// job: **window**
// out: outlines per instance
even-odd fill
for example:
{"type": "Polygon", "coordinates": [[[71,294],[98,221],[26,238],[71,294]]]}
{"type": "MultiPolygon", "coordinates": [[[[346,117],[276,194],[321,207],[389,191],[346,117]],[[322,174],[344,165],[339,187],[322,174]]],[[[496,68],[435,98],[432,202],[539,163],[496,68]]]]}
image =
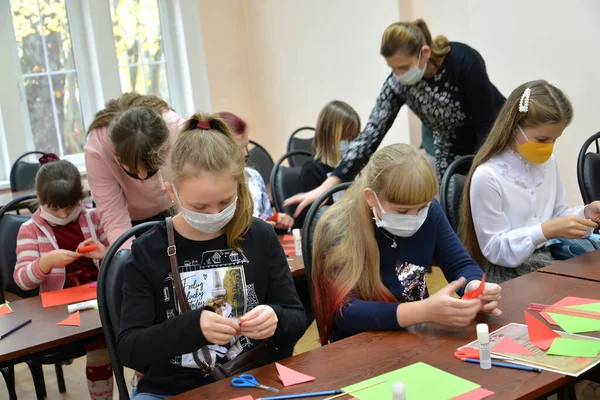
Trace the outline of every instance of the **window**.
{"type": "Polygon", "coordinates": [[[114,36],[122,91],[156,95],[168,101],[169,93],[167,82],[166,64],[163,49],[159,9],[157,0],[110,0],[114,36]]]}
{"type": "Polygon", "coordinates": [[[34,150],[57,153],[60,157],[82,153],[85,140],[85,131],[83,123],[78,85],[77,72],[72,47],[64,0],[10,0],[14,32],[21,71],[22,94],[26,101],[34,150]]]}

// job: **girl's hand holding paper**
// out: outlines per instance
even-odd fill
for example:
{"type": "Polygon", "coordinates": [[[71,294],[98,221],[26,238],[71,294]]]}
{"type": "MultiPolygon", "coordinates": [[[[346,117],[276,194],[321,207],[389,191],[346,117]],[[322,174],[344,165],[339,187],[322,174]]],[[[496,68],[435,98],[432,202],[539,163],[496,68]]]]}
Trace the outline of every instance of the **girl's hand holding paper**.
{"type": "Polygon", "coordinates": [[[482,307],[481,311],[496,316],[502,315],[502,311],[497,308],[501,295],[501,287],[498,285],[493,283],[485,282],[485,278],[483,278],[483,286],[481,285],[482,281],[476,280],[470,281],[465,288],[465,295],[462,299],[479,298],[482,302],[482,307]]]}
{"type": "Polygon", "coordinates": [[[265,305],[259,305],[243,316],[240,320],[241,334],[251,339],[261,340],[273,336],[277,327],[278,319],[276,314],[272,307],[265,305]]]}

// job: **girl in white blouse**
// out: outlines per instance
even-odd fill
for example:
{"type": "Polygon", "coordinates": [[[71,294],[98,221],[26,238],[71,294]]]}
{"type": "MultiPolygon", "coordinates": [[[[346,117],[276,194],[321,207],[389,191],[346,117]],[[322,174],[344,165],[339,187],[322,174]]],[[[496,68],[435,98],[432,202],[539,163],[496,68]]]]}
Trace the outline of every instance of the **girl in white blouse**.
{"type": "Polygon", "coordinates": [[[588,236],[597,225],[593,220],[600,215],[600,202],[596,201],[584,206],[569,208],[566,202],[566,194],[561,182],[555,158],[552,153],[554,144],[572,120],[573,110],[571,103],[562,91],[546,81],[539,80],[525,83],[513,91],[502,108],[486,140],[475,157],[465,188],[469,196],[463,196],[461,212],[461,239],[473,258],[481,264],[489,282],[499,283],[536,270],[555,262],[545,244],[552,238],[576,239],[588,236]]]}

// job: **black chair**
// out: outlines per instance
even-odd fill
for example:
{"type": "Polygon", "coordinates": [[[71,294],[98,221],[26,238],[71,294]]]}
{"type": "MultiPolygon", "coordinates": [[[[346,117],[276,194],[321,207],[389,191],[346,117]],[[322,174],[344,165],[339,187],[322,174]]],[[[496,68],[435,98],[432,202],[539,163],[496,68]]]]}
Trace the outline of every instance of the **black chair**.
{"type": "Polygon", "coordinates": [[[160,222],[158,220],[137,225],[119,237],[108,249],[101,266],[98,281],[97,294],[100,317],[105,338],[118,388],[120,399],[130,400],[129,394],[124,374],[124,367],[118,355],[117,348],[117,336],[120,330],[120,320],[122,297],[122,288],[124,281],[124,267],[130,255],[130,250],[118,250],[129,238],[142,234],[160,222]]]}
{"type": "Polygon", "coordinates": [[[577,165],[577,177],[580,191],[585,205],[593,201],[600,200],[600,147],[599,143],[600,139],[600,131],[586,140],[579,153],[577,165]],[[595,144],[595,152],[588,152],[588,149],[593,141],[595,144]]]}
{"type": "Polygon", "coordinates": [[[296,194],[301,192],[300,179],[301,166],[291,167],[282,166],[281,164],[286,160],[290,161],[292,156],[305,156],[310,157],[312,154],[305,151],[294,151],[286,154],[277,161],[270,176],[270,183],[275,207],[278,212],[282,212],[289,215],[293,215],[297,205],[283,207],[284,200],[296,194]]]}
{"type": "Polygon", "coordinates": [[[459,214],[461,201],[467,177],[473,161],[474,155],[466,155],[458,158],[448,167],[442,179],[440,190],[440,201],[442,208],[455,232],[458,232],[459,226],[459,214]]]}
{"type": "Polygon", "coordinates": [[[265,184],[269,184],[270,176],[274,166],[274,162],[272,158],[265,148],[259,144],[255,142],[250,140],[249,143],[255,146],[248,151],[248,166],[255,169],[259,172],[263,179],[265,184]]]}
{"type": "Polygon", "coordinates": [[[33,151],[22,154],[13,164],[10,171],[10,186],[12,192],[17,192],[34,189],[35,177],[40,167],[39,162],[32,163],[24,161],[24,159],[32,155],[37,155],[42,156],[46,153],[38,151],[33,151]]]}
{"type": "MultiPolygon", "coordinates": [[[[307,152],[311,155],[313,154],[314,150],[313,146],[314,138],[306,138],[306,139],[295,137],[298,134],[303,131],[315,131],[315,128],[309,127],[301,127],[293,132],[290,137],[287,144],[287,153],[301,150],[307,152]]],[[[296,155],[289,159],[289,165],[292,167],[297,167],[302,165],[309,157],[302,155],[296,155]]]]}

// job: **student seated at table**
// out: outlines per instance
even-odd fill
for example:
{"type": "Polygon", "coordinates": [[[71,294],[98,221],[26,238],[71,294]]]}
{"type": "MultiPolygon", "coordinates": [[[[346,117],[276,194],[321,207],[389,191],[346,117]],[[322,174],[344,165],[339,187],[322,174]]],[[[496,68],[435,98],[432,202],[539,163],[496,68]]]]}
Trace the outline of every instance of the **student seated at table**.
{"type": "Polygon", "coordinates": [[[482,296],[468,301],[451,297],[455,293],[461,296],[479,286],[483,272],[470,257],[451,227],[439,204],[434,198],[438,189],[436,174],[431,165],[419,151],[405,144],[396,144],[385,147],[374,154],[356,182],[349,188],[344,196],[327,210],[317,224],[313,245],[314,307],[322,345],[368,330],[394,330],[426,322],[431,322],[460,327],[469,325],[479,311],[500,316],[501,312],[497,307],[501,289],[498,285],[486,283],[482,296]],[[429,297],[426,286],[425,275],[434,258],[450,284],[429,297]]]}
{"type": "MultiPolygon", "coordinates": [[[[245,171],[249,190],[252,197],[254,206],[253,211],[253,216],[266,221],[277,229],[286,231],[294,226],[294,219],[285,213],[277,213],[277,221],[270,221],[274,214],[264,180],[258,171],[253,168],[246,166],[245,171]]],[[[217,115],[223,119],[228,125],[236,140],[242,147],[245,153],[247,161],[248,153],[248,142],[249,142],[246,122],[236,115],[229,112],[219,112],[217,115]]]]}
{"type": "Polygon", "coordinates": [[[226,123],[217,116],[198,113],[187,120],[176,138],[166,168],[168,177],[166,187],[179,211],[173,219],[175,248],[171,248],[176,257],[177,275],[171,273],[167,222],[161,222],[133,243],[130,260],[125,268],[120,332],[118,338],[118,351],[124,364],[142,371],[144,375],[138,386],[137,400],[162,398],[181,393],[214,382],[209,372],[218,364],[225,364],[269,337],[283,355],[291,355],[291,349],[307,328],[305,313],[296,293],[285,254],[274,230],[263,221],[252,217],[252,199],[244,176],[245,158],[242,149],[235,141],[226,123]]]}
{"type": "Polygon", "coordinates": [[[489,281],[499,283],[534,271],[555,262],[546,244],[552,238],[578,239],[589,235],[589,229],[598,227],[592,220],[600,213],[600,202],[596,201],[584,206],[569,208],[552,148],[572,119],[573,109],[568,97],[558,88],[542,79],[525,83],[513,91],[502,108],[486,140],[475,157],[465,188],[461,212],[461,238],[471,255],[481,263],[489,281]]]}
{"type": "MultiPolygon", "coordinates": [[[[35,191],[40,205],[30,219],[21,226],[18,234],[16,251],[17,257],[13,278],[17,285],[24,290],[29,290],[39,287],[41,293],[96,282],[101,261],[105,254],[108,243],[96,210],[88,210],[81,205],[84,198],[83,187],[78,169],[70,161],[60,160],[55,154],[47,154],[40,158],[41,166],[37,173],[35,181],[35,191]],[[81,246],[97,245],[97,250],[83,254],[76,252],[81,246]]],[[[87,355],[86,373],[89,392],[91,399],[107,399],[112,398],[113,387],[112,368],[104,340],[86,345],[87,355]]]]}

